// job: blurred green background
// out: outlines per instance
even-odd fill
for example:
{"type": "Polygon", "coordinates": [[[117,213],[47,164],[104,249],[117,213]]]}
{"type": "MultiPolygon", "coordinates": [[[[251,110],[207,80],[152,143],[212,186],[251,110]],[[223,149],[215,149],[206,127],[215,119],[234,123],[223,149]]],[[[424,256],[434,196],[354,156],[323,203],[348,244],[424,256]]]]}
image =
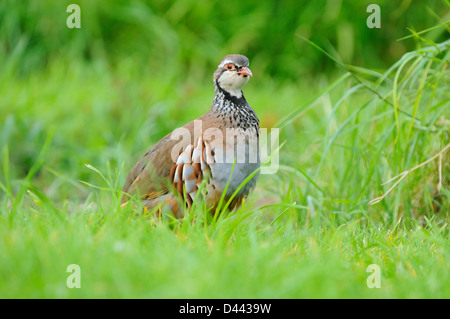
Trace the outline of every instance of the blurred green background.
{"type": "MultiPolygon", "coordinates": [[[[209,75],[220,57],[231,52],[240,52],[251,57],[251,62],[261,74],[293,81],[312,74],[333,70],[335,66],[330,60],[311,49],[309,45],[294,35],[298,33],[324,47],[333,47],[345,63],[374,68],[384,68],[400,58],[406,52],[415,48],[414,41],[395,41],[409,33],[407,29],[421,30],[434,25],[447,13],[448,7],[443,0],[421,1],[344,1],[338,0],[296,1],[197,1],[193,0],[173,1],[103,1],[89,0],[75,2],[81,6],[82,29],[67,29],[66,24],[66,7],[74,1],[23,1],[3,0],[0,5],[0,51],[2,59],[13,59],[22,74],[27,74],[39,68],[44,68],[55,59],[63,59],[68,63],[73,59],[81,59],[90,62],[100,59],[112,66],[127,60],[132,60],[140,65],[140,70],[159,72],[172,69],[175,64],[175,70],[201,81],[209,75]],[[366,25],[367,14],[366,9],[371,2],[381,6],[381,29],[369,29],[366,25]]],[[[446,36],[441,28],[430,36],[436,42],[441,42],[446,36]]]]}
{"type": "MultiPolygon", "coordinates": [[[[369,29],[366,25],[368,1],[199,1],[195,0],[171,1],[77,1],[81,8],[81,29],[70,29],[66,26],[67,6],[74,1],[25,1],[1,0],[0,5],[0,87],[2,94],[0,105],[1,150],[7,143],[10,148],[12,178],[24,177],[34,162],[50,130],[56,131],[52,144],[57,146],[46,164],[62,172],[70,172],[74,179],[90,180],[90,171],[77,169],[85,163],[104,165],[106,159],[114,161],[117,165],[130,158],[116,158],[115,153],[132,155],[133,159],[147,147],[179,125],[206,112],[212,97],[211,76],[221,58],[229,53],[240,53],[249,56],[255,76],[248,88],[255,103],[279,96],[280,105],[255,105],[264,127],[273,127],[278,120],[303,103],[315,92],[327,85],[340,71],[336,64],[297,35],[310,39],[347,63],[376,70],[385,69],[405,53],[422,45],[418,39],[396,40],[411,33],[406,29],[423,30],[449,19],[448,5],[443,1],[377,1],[381,8],[381,29],[369,29]],[[118,141],[125,137],[124,153],[118,152],[118,141]],[[136,134],[140,143],[129,138],[136,134]]],[[[435,42],[443,41],[448,35],[445,28],[438,28],[426,35],[435,42]]]]}
{"type": "Polygon", "coordinates": [[[0,0],[0,257],[0,297],[43,298],[63,297],[288,298],[318,297],[389,298],[450,297],[450,242],[449,238],[450,182],[449,140],[450,124],[449,1],[324,1],[193,1],[122,1],[0,0]],[[175,222],[154,220],[138,210],[120,208],[120,190],[128,172],[149,147],[171,131],[208,111],[213,99],[212,75],[223,56],[232,53],[248,55],[253,76],[243,91],[265,128],[280,127],[280,166],[277,174],[263,175],[243,208],[214,218],[197,207],[193,224],[189,218],[175,222]],[[75,263],[82,267],[82,289],[66,288],[66,266],[75,263]],[[368,289],[366,266],[378,263],[382,270],[382,289],[368,289]],[[66,6],[74,2],[81,6],[81,29],[68,29],[66,6]],[[381,6],[381,29],[368,29],[366,7],[373,2],[381,6]],[[385,182],[435,156],[432,160],[405,176],[398,185],[385,182]],[[328,56],[300,37],[307,38],[334,57],[328,56]],[[357,67],[344,69],[332,59],[357,67]],[[384,199],[372,206],[370,201],[384,194],[384,199]]]}

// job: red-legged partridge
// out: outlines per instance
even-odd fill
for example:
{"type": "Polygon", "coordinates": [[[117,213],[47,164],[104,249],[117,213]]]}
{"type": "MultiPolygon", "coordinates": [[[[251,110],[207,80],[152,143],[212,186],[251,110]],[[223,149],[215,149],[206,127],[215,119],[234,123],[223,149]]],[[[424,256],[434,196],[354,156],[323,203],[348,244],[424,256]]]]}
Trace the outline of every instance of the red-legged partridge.
{"type": "Polygon", "coordinates": [[[123,187],[122,204],[126,205],[131,196],[141,199],[143,204],[150,210],[158,206],[168,206],[177,217],[182,217],[184,210],[179,203],[185,202],[189,207],[196,196],[201,183],[205,180],[205,199],[208,206],[215,210],[225,189],[224,204],[228,201],[236,190],[243,184],[229,206],[230,210],[239,207],[242,201],[254,187],[259,176],[259,171],[244,185],[243,181],[260,168],[259,149],[259,119],[244,97],[241,89],[253,74],[248,67],[250,61],[244,56],[235,54],[224,57],[214,74],[215,94],[212,107],[206,114],[176,130],[163,138],[146,152],[130,172],[123,187]]]}

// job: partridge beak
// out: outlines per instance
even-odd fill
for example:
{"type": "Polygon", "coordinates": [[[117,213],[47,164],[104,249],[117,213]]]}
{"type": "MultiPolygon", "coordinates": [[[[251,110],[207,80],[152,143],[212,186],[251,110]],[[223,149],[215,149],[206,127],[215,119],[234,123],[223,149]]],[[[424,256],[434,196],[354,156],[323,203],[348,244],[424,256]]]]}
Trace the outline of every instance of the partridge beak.
{"type": "Polygon", "coordinates": [[[243,75],[244,77],[247,76],[252,76],[252,74],[251,70],[247,67],[242,67],[240,71],[237,72],[238,75],[243,75]]]}

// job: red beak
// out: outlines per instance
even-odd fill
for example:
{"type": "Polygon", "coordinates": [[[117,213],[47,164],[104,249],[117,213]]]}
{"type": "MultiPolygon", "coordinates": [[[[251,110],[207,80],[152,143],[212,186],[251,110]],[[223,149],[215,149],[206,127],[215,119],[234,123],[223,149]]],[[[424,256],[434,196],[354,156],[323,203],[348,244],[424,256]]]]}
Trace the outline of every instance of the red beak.
{"type": "Polygon", "coordinates": [[[242,67],[240,71],[237,72],[238,75],[248,76],[252,76],[252,74],[251,70],[247,67],[242,67]]]}

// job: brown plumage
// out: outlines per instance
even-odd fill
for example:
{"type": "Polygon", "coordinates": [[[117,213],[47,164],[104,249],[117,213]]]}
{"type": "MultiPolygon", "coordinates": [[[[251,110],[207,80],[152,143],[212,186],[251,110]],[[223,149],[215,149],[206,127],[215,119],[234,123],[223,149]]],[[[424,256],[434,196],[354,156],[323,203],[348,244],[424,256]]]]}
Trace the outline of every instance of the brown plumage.
{"type": "MultiPolygon", "coordinates": [[[[241,55],[228,55],[222,60],[214,74],[215,95],[211,109],[204,115],[169,134],[149,149],[133,168],[129,174],[123,187],[124,194],[122,198],[123,206],[129,201],[130,195],[142,200],[143,205],[150,209],[162,205],[167,205],[177,217],[183,216],[183,209],[180,209],[180,202],[185,201],[190,207],[202,181],[206,181],[206,202],[209,207],[215,208],[227,184],[229,184],[225,197],[227,201],[245,178],[259,168],[259,121],[253,109],[249,106],[242,93],[241,88],[252,74],[248,67],[248,59],[241,55]],[[236,166],[232,170],[233,162],[233,158],[236,166]],[[242,155],[245,159],[236,160],[242,155]]],[[[238,193],[231,204],[230,209],[238,207],[254,186],[259,175],[257,173],[238,193]]]]}

